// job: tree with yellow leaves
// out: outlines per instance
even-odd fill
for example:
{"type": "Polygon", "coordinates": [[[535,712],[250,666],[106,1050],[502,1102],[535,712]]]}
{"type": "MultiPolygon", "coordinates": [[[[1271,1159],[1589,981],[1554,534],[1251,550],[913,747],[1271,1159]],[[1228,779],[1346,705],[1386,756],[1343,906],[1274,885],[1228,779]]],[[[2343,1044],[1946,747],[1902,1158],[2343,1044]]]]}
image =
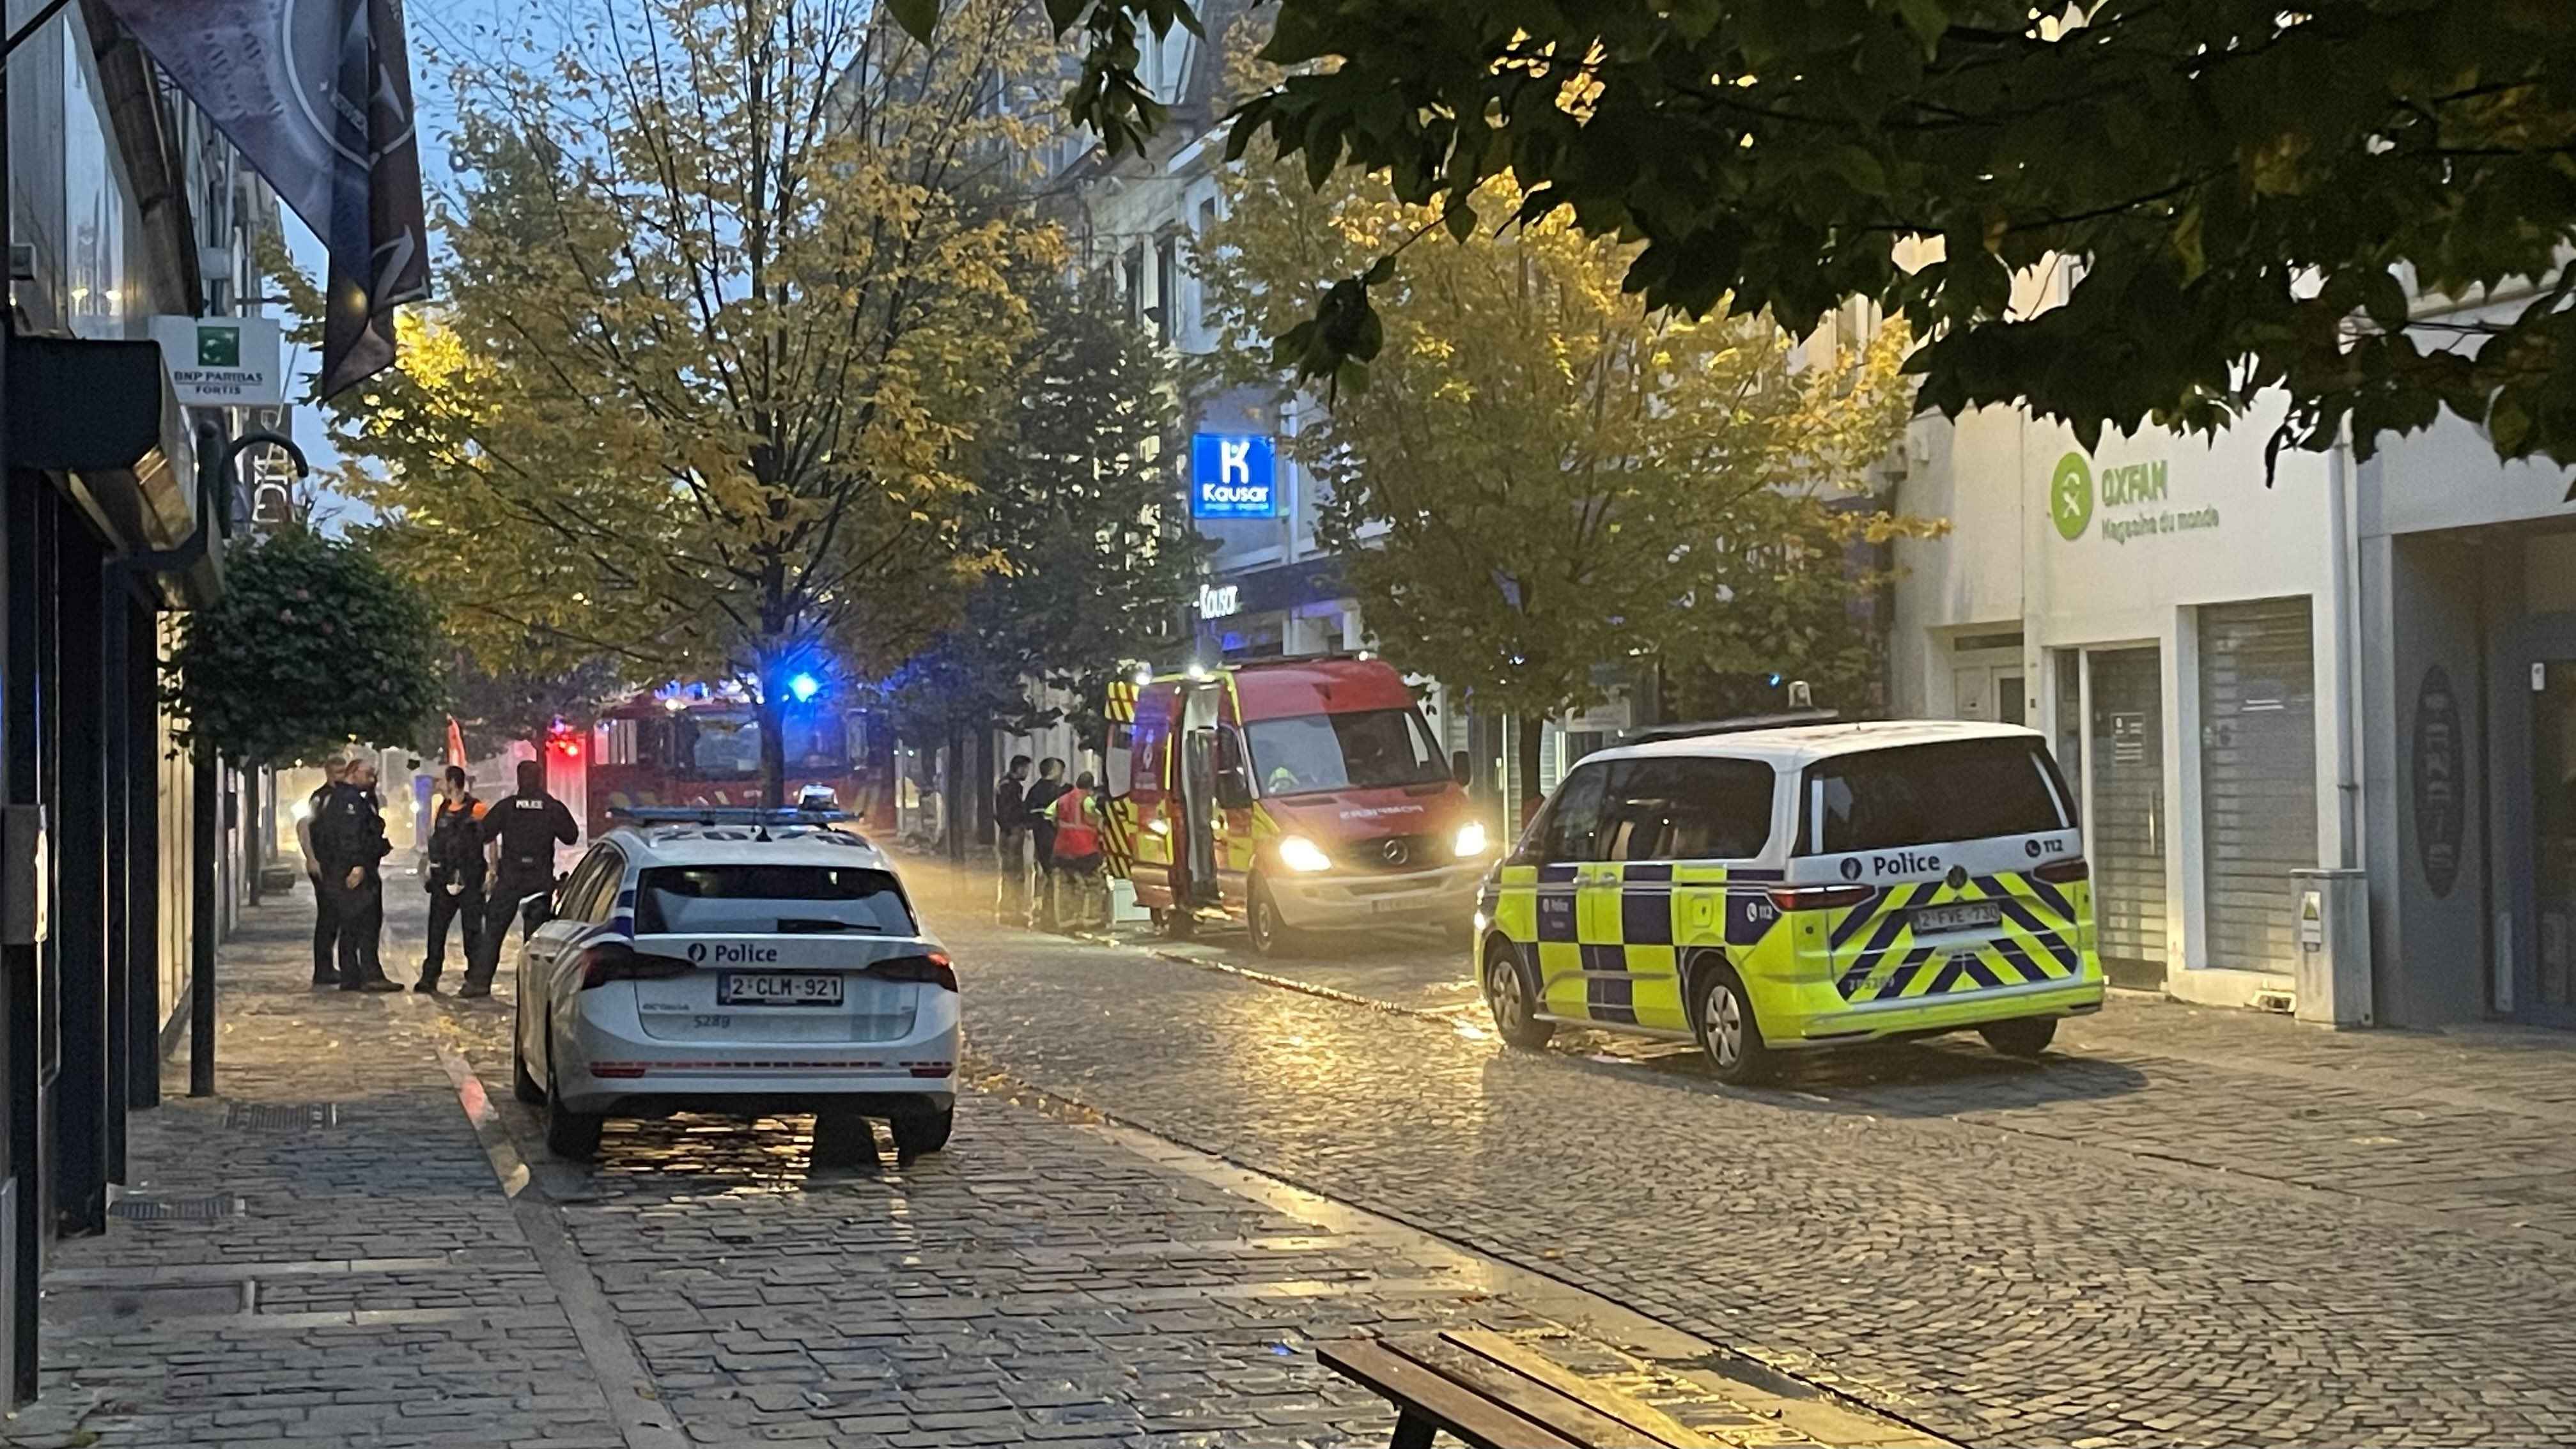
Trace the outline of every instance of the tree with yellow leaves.
{"type": "Polygon", "coordinates": [[[630,678],[741,681],[758,704],[763,781],[774,804],[784,775],[780,712],[791,678],[854,683],[888,670],[955,618],[959,599],[991,562],[959,544],[975,432],[1000,401],[1029,320],[1011,275],[1053,261],[1058,240],[1012,210],[1027,125],[994,104],[1006,86],[1053,71],[1044,33],[1022,0],[968,0],[927,45],[904,34],[872,0],[606,0],[598,20],[547,56],[460,64],[455,154],[465,185],[441,207],[447,298],[406,326],[401,366],[348,402],[367,497],[386,517],[384,544],[446,603],[454,628],[487,668],[518,671],[582,657],[613,658],[630,678]]]}
{"type": "MultiPolygon", "coordinates": [[[[1230,181],[1225,217],[1202,242],[1204,276],[1228,334],[1215,357],[1227,383],[1287,385],[1316,307],[1309,279],[1361,273],[1401,249],[1404,267],[1378,266],[1372,364],[1343,363],[1331,401],[1293,441],[1297,457],[1331,492],[1318,521],[1389,660],[1469,690],[1476,710],[1520,718],[1523,778],[1537,779],[1538,721],[1601,701],[1600,666],[1634,659],[1659,665],[1687,698],[1737,676],[1819,676],[1819,695],[1867,687],[1866,652],[1847,647],[1866,619],[1851,607],[1884,580],[1859,546],[1934,527],[1875,506],[1867,472],[1896,446],[1910,412],[1901,330],[1887,329],[1855,350],[1793,339],[1765,320],[1652,314],[1624,285],[1630,248],[1587,235],[1559,210],[1450,244],[1407,246],[1442,225],[1443,212],[1398,202],[1381,179],[1277,163],[1247,163],[1230,181]]],[[[1515,216],[1523,200],[1501,179],[1478,194],[1477,215],[1515,216]]]]}

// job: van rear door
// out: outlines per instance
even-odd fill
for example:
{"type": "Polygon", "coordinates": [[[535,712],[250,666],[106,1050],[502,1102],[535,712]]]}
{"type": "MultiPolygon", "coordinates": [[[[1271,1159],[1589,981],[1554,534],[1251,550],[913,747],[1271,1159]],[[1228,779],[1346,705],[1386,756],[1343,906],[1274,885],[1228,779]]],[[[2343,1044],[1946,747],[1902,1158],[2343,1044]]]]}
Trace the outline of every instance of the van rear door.
{"type": "Polygon", "coordinates": [[[2011,735],[1934,741],[1831,756],[1806,768],[1801,787],[1798,851],[1790,876],[1799,885],[1864,892],[1858,903],[1835,911],[1827,938],[1839,991],[1855,1005],[2061,980],[2081,973],[2081,911],[2065,886],[2081,876],[2081,845],[2070,794],[2038,736],[2011,735]]]}

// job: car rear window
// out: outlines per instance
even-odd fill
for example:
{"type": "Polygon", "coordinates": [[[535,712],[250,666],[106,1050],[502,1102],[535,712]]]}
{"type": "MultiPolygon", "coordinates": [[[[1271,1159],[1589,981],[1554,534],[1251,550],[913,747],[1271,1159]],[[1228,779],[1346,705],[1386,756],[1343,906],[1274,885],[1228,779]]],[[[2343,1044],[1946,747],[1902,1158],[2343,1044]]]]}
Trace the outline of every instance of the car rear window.
{"type": "Polygon", "coordinates": [[[886,871],[853,867],[773,864],[725,864],[649,868],[641,873],[637,920],[638,933],[692,934],[721,932],[910,935],[916,931],[912,914],[896,879],[886,871]]]}
{"type": "Polygon", "coordinates": [[[1802,801],[1805,854],[1835,854],[2060,830],[2072,825],[2063,784],[2042,745],[2036,739],[2006,738],[1946,741],[1854,753],[1824,760],[1807,769],[1802,801]]]}

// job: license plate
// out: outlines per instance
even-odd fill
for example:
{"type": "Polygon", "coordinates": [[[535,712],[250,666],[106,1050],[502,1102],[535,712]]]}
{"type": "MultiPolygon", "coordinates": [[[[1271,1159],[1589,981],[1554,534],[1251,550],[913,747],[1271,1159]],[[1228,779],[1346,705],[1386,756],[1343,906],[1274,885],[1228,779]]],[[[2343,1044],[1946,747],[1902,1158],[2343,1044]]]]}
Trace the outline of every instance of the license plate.
{"type": "Polygon", "coordinates": [[[843,1001],[843,978],[836,974],[764,973],[729,972],[718,975],[718,1005],[839,1006],[843,1001]]]}
{"type": "Polygon", "coordinates": [[[2000,923],[2000,905],[1990,902],[1933,906],[1914,909],[1910,915],[1910,925],[1916,934],[1990,928],[2000,923]]]}

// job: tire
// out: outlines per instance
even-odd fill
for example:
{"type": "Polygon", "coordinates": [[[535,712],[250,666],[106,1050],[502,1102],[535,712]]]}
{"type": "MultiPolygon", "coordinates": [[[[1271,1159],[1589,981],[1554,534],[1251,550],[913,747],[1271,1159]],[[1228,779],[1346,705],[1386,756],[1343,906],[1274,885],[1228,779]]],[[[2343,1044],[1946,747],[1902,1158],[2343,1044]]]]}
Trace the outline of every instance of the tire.
{"type": "Polygon", "coordinates": [[[2057,1024],[2056,1017],[2030,1017],[1990,1023],[1977,1029],[1991,1049],[2006,1056],[2027,1059],[2040,1057],[2051,1044],[2057,1024]]]}
{"type": "Polygon", "coordinates": [[[941,1151],[949,1141],[953,1130],[954,1111],[953,1107],[934,1112],[898,1117],[891,1120],[890,1126],[899,1157],[905,1159],[941,1151]]]}
{"type": "Polygon", "coordinates": [[[1499,1036],[1510,1046],[1529,1050],[1544,1047],[1554,1035],[1557,1024],[1537,1019],[1535,1000],[1531,997],[1525,977],[1507,947],[1498,946],[1489,953],[1485,973],[1485,994],[1499,1036]]]}
{"type": "Polygon", "coordinates": [[[545,1092],[545,1134],[548,1151],[561,1160],[588,1162],[597,1156],[604,1119],[599,1115],[574,1112],[567,1108],[554,1077],[550,1031],[545,1092]]]}
{"type": "Polygon", "coordinates": [[[1257,956],[1272,958],[1298,954],[1300,941],[1297,933],[1286,925],[1280,915],[1270,889],[1263,878],[1256,876],[1251,881],[1247,896],[1246,917],[1252,949],[1257,956]]]}
{"type": "Polygon", "coordinates": [[[813,1134],[812,1161],[816,1167],[845,1167],[874,1162],[878,1158],[872,1122],[864,1114],[840,1109],[827,1109],[816,1113],[813,1134]]]}
{"type": "Polygon", "coordinates": [[[525,1008],[523,999],[517,1009],[513,1033],[513,1088],[515,1100],[528,1105],[542,1105],[546,1100],[546,1090],[530,1071],[524,1053],[523,1021],[525,1008]]]}
{"type": "Polygon", "coordinates": [[[1695,983],[1697,1023],[1704,1051],[1718,1080],[1735,1086],[1767,1080],[1776,1066],[1776,1056],[1766,1045],[1747,992],[1732,966],[1720,960],[1701,970],[1695,983]]]}

